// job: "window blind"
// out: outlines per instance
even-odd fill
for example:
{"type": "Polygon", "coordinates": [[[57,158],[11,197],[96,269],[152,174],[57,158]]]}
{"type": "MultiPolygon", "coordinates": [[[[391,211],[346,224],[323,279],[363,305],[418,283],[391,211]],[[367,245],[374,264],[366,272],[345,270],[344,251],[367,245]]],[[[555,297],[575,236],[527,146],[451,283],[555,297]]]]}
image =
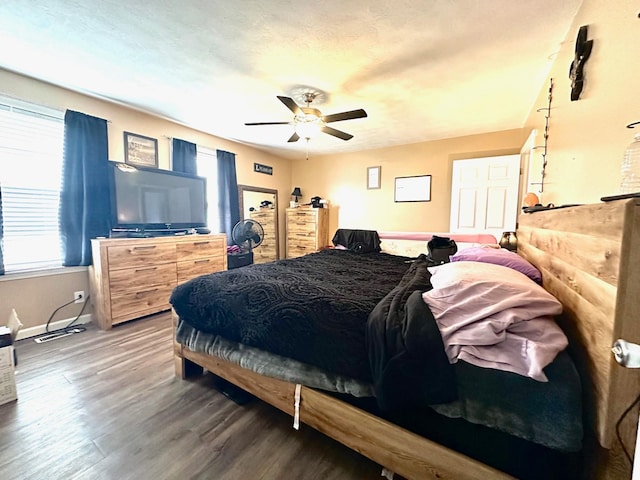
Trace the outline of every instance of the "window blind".
{"type": "Polygon", "coordinates": [[[64,112],[0,96],[0,186],[2,193],[4,267],[6,273],[58,267],[62,266],[62,250],[58,225],[58,214],[63,154],[64,132],[64,112]]]}

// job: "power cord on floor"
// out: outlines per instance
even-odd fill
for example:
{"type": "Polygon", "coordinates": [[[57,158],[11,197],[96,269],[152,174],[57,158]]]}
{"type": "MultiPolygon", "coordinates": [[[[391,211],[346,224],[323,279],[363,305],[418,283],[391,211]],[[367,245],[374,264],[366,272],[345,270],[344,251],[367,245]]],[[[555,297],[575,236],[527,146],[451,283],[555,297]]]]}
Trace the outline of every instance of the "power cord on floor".
{"type": "Polygon", "coordinates": [[[626,409],[621,415],[616,423],[615,428],[617,438],[619,442],[626,457],[632,466],[633,464],[633,460],[622,439],[620,431],[620,426],[623,420],[636,405],[640,402],[640,393],[636,398],[626,409]]]}
{"type": "Polygon", "coordinates": [[[40,343],[64,336],[70,335],[74,333],[79,333],[85,331],[86,327],[77,326],[72,329],[71,328],[78,320],[83,313],[89,301],[90,295],[88,295],[84,300],[81,310],[78,314],[69,324],[62,328],[54,331],[50,331],[49,328],[51,322],[53,318],[58,311],[76,301],[75,299],[64,304],[56,308],[51,314],[46,323],[45,329],[45,333],[35,338],[36,342],[40,343]]]}
{"type": "MultiPolygon", "coordinates": [[[[80,317],[83,313],[87,305],[91,295],[87,295],[85,298],[84,302],[80,311],[76,317],[62,330],[66,330],[70,328],[80,317]]],[[[83,327],[76,327],[76,329],[81,329],[82,331],[87,330],[83,327]]]]}
{"type": "Polygon", "coordinates": [[[72,300],[56,308],[51,314],[46,323],[45,330],[46,333],[50,333],[49,328],[49,326],[53,318],[58,311],[63,308],[75,302],[75,299],[72,300]]]}

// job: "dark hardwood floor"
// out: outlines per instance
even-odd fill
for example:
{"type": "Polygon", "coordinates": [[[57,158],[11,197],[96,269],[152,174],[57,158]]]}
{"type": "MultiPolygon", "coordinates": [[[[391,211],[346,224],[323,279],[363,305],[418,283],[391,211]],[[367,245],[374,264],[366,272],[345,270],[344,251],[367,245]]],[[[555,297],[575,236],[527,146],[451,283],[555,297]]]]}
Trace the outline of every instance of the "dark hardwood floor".
{"type": "Polygon", "coordinates": [[[16,344],[18,360],[17,375],[18,401],[0,406],[0,479],[17,479],[277,479],[380,479],[381,467],[305,425],[298,431],[293,430],[291,417],[256,399],[240,407],[215,389],[215,377],[209,373],[195,380],[182,380],[174,376],[171,319],[167,313],[119,325],[108,331],[101,331],[89,324],[86,332],[40,344],[26,338],[16,344]]]}

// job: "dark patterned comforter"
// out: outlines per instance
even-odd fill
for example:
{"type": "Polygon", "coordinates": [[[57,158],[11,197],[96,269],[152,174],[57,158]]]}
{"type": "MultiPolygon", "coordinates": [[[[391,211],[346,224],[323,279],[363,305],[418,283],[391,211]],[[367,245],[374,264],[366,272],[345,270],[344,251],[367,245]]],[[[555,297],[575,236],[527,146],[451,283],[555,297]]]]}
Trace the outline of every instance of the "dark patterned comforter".
{"type": "Polygon", "coordinates": [[[329,249],[297,258],[249,266],[199,277],[177,287],[172,294],[170,302],[181,319],[198,330],[220,335],[230,340],[268,351],[322,368],[331,372],[371,382],[371,376],[365,339],[367,319],[374,307],[398,284],[409,267],[409,258],[379,253],[356,253],[346,250],[329,249]]]}

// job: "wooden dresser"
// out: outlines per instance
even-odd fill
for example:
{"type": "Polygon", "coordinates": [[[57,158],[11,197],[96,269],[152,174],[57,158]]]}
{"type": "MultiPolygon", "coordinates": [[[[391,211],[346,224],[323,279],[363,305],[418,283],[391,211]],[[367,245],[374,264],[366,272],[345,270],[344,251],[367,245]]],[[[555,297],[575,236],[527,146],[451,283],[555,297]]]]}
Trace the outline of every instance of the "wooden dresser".
{"type": "Polygon", "coordinates": [[[180,236],[145,238],[126,238],[92,239],[93,264],[89,270],[91,294],[98,326],[103,329],[109,329],[115,324],[170,309],[169,298],[175,286],[197,276],[227,269],[226,235],[188,235],[180,236]]]}
{"type": "Polygon", "coordinates": [[[324,247],[329,245],[329,209],[324,208],[298,207],[298,208],[286,208],[286,258],[295,258],[306,254],[315,252],[324,247]]]}
{"type": "Polygon", "coordinates": [[[250,212],[250,218],[260,223],[264,231],[264,240],[259,246],[253,249],[254,256],[253,261],[255,263],[264,263],[278,259],[277,248],[277,241],[275,223],[276,220],[275,209],[265,208],[250,212]]]}

